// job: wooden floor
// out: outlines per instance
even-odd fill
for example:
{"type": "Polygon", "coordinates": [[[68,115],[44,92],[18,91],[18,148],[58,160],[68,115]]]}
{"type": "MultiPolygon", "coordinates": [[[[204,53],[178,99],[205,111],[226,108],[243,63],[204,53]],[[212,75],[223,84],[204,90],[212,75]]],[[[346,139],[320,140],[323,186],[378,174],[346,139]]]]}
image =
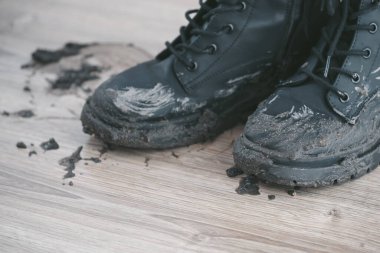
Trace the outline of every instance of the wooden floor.
{"type": "MultiPolygon", "coordinates": [[[[87,94],[82,89],[73,89],[67,92],[52,92],[47,81],[61,65],[35,71],[20,69],[20,65],[29,61],[30,53],[37,47],[57,48],[67,41],[91,42],[95,41],[107,43],[94,49],[99,61],[108,57],[105,49],[118,50],[119,54],[109,64],[112,68],[102,75],[103,79],[120,69],[148,59],[162,48],[165,40],[174,38],[180,25],[186,23],[183,17],[184,11],[197,5],[196,0],[146,0],[142,1],[126,0],[1,0],[0,6],[0,112],[5,110],[11,113],[23,109],[32,109],[37,116],[27,119],[12,116],[0,116],[0,252],[55,252],[148,252],[230,252],[234,253],[245,252],[380,252],[380,169],[363,178],[337,187],[299,190],[295,197],[288,196],[286,189],[262,186],[260,196],[241,196],[234,193],[240,179],[228,179],[224,171],[232,165],[232,142],[242,129],[242,125],[226,132],[214,142],[161,152],[147,152],[122,149],[105,153],[98,164],[88,161],[79,162],[75,171],[76,177],[70,180],[63,180],[64,168],[57,164],[60,159],[69,155],[83,145],[82,157],[100,157],[101,142],[82,133],[79,114],[87,94]],[[37,146],[53,136],[61,146],[59,150],[44,152],[37,146]],[[19,140],[28,144],[28,150],[18,150],[15,145],[19,140]],[[31,87],[32,93],[22,91],[25,84],[31,87]],[[28,158],[29,150],[37,150],[37,155],[28,158]],[[136,47],[108,43],[134,43],[136,47]],[[268,201],[268,194],[276,194],[276,200],[268,201]]],[[[101,81],[95,81],[85,85],[94,87],[101,81]]],[[[75,64],[75,58],[62,64],[75,64]]]]}

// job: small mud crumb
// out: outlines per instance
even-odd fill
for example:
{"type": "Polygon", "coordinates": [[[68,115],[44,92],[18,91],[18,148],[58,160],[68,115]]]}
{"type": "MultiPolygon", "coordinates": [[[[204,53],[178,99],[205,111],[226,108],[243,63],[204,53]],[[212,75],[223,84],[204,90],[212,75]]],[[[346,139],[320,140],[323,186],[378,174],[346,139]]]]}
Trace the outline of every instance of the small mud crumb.
{"type": "Polygon", "coordinates": [[[292,196],[292,197],[296,196],[296,191],[293,189],[287,191],[288,195],[292,196]]]}
{"type": "Polygon", "coordinates": [[[89,158],[83,159],[83,160],[87,161],[91,161],[95,163],[101,163],[102,162],[101,159],[94,157],[89,158]]]}
{"type": "Polygon", "coordinates": [[[86,163],[83,164],[86,166],[88,166],[90,164],[86,162],[86,163]]]}
{"type": "Polygon", "coordinates": [[[69,183],[69,186],[74,186],[74,184],[71,180],[69,183]]]}
{"type": "Polygon", "coordinates": [[[171,155],[177,159],[179,158],[179,154],[178,156],[174,151],[170,154],[173,154],[171,155]]]}
{"type": "Polygon", "coordinates": [[[74,86],[76,87],[80,87],[81,85],[87,81],[100,79],[99,78],[99,76],[95,73],[99,73],[103,70],[99,67],[86,64],[82,64],[81,69],[77,70],[72,69],[64,70],[59,74],[58,78],[54,81],[50,81],[51,85],[52,85],[52,89],[56,89],[67,90],[74,86]]]}
{"type": "Polygon", "coordinates": [[[146,167],[149,167],[149,161],[152,160],[148,157],[146,157],[144,162],[146,167]]]}
{"type": "Polygon", "coordinates": [[[26,118],[31,118],[35,116],[36,115],[32,112],[34,111],[28,110],[21,110],[15,113],[15,115],[19,117],[26,118]]]}
{"type": "MultiPolygon", "coordinates": [[[[52,50],[38,49],[34,52],[32,54],[32,58],[34,62],[40,64],[44,65],[52,63],[57,62],[63,58],[65,57],[77,55],[80,53],[80,50],[91,45],[92,44],[90,44],[69,43],[65,44],[63,48],[56,50],[52,50]]],[[[22,67],[29,67],[29,65],[34,66],[31,64],[27,64],[22,67]]]]}
{"type": "Polygon", "coordinates": [[[271,200],[275,200],[276,196],[274,195],[268,195],[268,199],[271,200]]]}
{"type": "Polygon", "coordinates": [[[76,163],[82,160],[80,154],[83,148],[81,145],[71,156],[64,158],[59,161],[59,165],[66,167],[64,170],[68,172],[63,177],[64,179],[76,177],[74,172],[76,165],[76,163]]]}
{"type": "Polygon", "coordinates": [[[31,88],[29,86],[25,86],[23,89],[24,92],[26,92],[30,93],[31,92],[31,88]]]}
{"type": "Polygon", "coordinates": [[[10,113],[6,111],[3,111],[2,113],[2,117],[3,116],[9,117],[10,115],[10,113]]]}
{"type": "Polygon", "coordinates": [[[247,177],[241,179],[239,187],[236,190],[237,193],[241,195],[247,194],[252,195],[260,195],[259,186],[259,181],[255,176],[251,175],[247,177]]]}
{"type": "Polygon", "coordinates": [[[244,171],[235,167],[233,167],[227,170],[226,171],[227,176],[231,178],[237,177],[238,176],[244,174],[244,171]]]}
{"type": "Polygon", "coordinates": [[[17,148],[20,149],[27,149],[27,147],[25,143],[23,142],[18,142],[16,145],[17,148]]]}
{"type": "Polygon", "coordinates": [[[61,184],[64,186],[67,184],[63,183],[61,184]]]}
{"type": "Polygon", "coordinates": [[[35,151],[30,151],[29,153],[29,157],[34,156],[32,155],[37,155],[37,152],[35,151]]]}
{"type": "Polygon", "coordinates": [[[56,139],[52,138],[50,139],[46,142],[41,143],[40,146],[44,151],[55,150],[59,149],[59,144],[54,140],[56,139]]]}
{"type": "Polygon", "coordinates": [[[341,217],[341,212],[339,210],[334,208],[335,209],[331,209],[328,214],[330,216],[332,216],[337,218],[341,217]]]}

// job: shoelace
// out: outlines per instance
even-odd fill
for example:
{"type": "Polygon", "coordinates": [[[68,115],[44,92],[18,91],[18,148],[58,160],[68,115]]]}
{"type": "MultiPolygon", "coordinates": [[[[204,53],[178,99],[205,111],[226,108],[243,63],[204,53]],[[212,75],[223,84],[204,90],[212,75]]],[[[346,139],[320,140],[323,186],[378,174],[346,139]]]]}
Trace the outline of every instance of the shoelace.
{"type": "Polygon", "coordinates": [[[372,53],[370,49],[366,48],[363,50],[351,50],[347,51],[338,49],[338,44],[344,32],[347,32],[361,30],[366,30],[372,33],[376,33],[378,29],[376,22],[366,25],[347,25],[349,21],[357,19],[360,16],[375,10],[380,7],[380,0],[373,0],[369,6],[355,12],[350,9],[350,0],[344,0],[341,4],[341,8],[342,16],[335,35],[332,39],[328,36],[326,28],[322,29],[322,37],[329,46],[329,49],[326,56],[320,51],[314,48],[313,48],[312,52],[325,67],[323,68],[316,69],[314,73],[308,70],[303,70],[301,71],[314,80],[326,86],[330,90],[335,92],[339,97],[342,102],[349,102],[349,95],[335,87],[328,78],[330,72],[333,72],[345,75],[351,78],[353,83],[357,84],[362,80],[358,73],[331,66],[331,63],[334,56],[360,56],[366,58],[370,58],[372,53]]]}
{"type": "Polygon", "coordinates": [[[198,68],[198,64],[195,62],[190,60],[185,56],[184,52],[189,51],[200,54],[214,54],[218,49],[217,44],[212,44],[205,48],[201,48],[191,45],[191,38],[194,36],[220,36],[227,33],[231,33],[234,29],[234,26],[231,24],[227,24],[221,27],[219,31],[207,31],[202,28],[202,24],[198,24],[192,17],[193,14],[196,14],[202,11],[205,13],[202,17],[202,23],[206,22],[211,19],[215,15],[222,13],[232,12],[239,11],[243,11],[247,8],[247,4],[243,1],[235,1],[233,4],[231,0],[219,0],[217,4],[221,8],[215,8],[211,6],[205,0],[199,0],[200,9],[190,10],[186,12],[185,16],[189,23],[189,30],[184,26],[180,28],[180,33],[181,43],[173,46],[171,42],[166,42],[165,44],[168,50],[190,71],[194,71],[198,68]]]}

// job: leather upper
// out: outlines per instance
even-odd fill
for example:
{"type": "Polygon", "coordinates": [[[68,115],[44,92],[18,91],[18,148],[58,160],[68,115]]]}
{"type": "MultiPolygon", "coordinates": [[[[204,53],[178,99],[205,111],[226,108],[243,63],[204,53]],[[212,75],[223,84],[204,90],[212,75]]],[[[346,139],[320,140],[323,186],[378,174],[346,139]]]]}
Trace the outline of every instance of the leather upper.
{"type": "MultiPolygon", "coordinates": [[[[350,49],[351,50],[369,50],[370,54],[368,57],[348,56],[345,60],[342,68],[351,72],[357,73],[360,77],[359,83],[354,83],[352,78],[343,75],[339,75],[335,81],[334,86],[345,93],[349,96],[349,102],[342,102],[333,92],[329,92],[327,98],[330,105],[336,113],[343,117],[351,123],[355,123],[366,104],[377,96],[380,86],[379,70],[380,66],[380,57],[379,53],[380,45],[380,31],[373,32],[366,30],[359,30],[355,32],[350,49]]],[[[369,12],[363,15],[358,19],[357,26],[376,24],[376,26],[380,25],[380,7],[377,10],[369,12]]],[[[373,1],[370,0],[360,1],[360,8],[367,6],[373,1]]]]}
{"type": "MultiPolygon", "coordinates": [[[[217,47],[213,54],[203,54],[186,51],[182,53],[185,58],[197,63],[197,70],[191,71],[168,50],[164,51],[151,61],[140,64],[119,74],[101,85],[91,99],[98,109],[108,113],[124,115],[130,121],[137,121],[156,118],[169,117],[173,114],[188,114],[207,107],[211,104],[235,95],[235,91],[239,90],[240,86],[247,85],[248,80],[257,79],[280,63],[297,24],[301,18],[302,1],[298,0],[231,0],[235,5],[245,7],[235,11],[216,14],[203,24],[203,30],[208,31],[220,31],[220,36],[199,35],[191,37],[191,44],[199,48],[209,48],[211,44],[217,47]],[[227,26],[234,28],[228,32],[222,29],[227,26]]],[[[201,10],[194,19],[200,22],[205,11],[201,10]]],[[[173,41],[173,46],[181,42],[181,37],[173,41]]],[[[223,8],[223,4],[218,4],[216,8],[223,8]]],[[[301,50],[299,46],[296,50],[301,50]]]]}

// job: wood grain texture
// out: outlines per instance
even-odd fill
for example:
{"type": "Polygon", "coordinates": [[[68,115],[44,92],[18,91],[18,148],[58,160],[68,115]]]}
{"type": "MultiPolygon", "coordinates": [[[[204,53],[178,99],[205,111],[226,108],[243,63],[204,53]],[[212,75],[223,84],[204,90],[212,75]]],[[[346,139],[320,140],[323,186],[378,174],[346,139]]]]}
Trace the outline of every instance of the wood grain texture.
{"type": "MultiPolygon", "coordinates": [[[[70,180],[63,180],[64,168],[57,165],[60,159],[69,155],[79,146],[84,145],[83,157],[98,157],[102,144],[97,140],[82,133],[79,114],[87,94],[79,89],[62,93],[51,91],[45,75],[20,69],[20,65],[28,61],[32,50],[38,47],[57,48],[67,41],[90,42],[94,41],[132,43],[139,47],[127,47],[115,62],[121,61],[101,78],[106,78],[119,67],[127,67],[146,60],[163,48],[164,41],[174,38],[180,25],[185,23],[183,16],[184,11],[197,5],[196,1],[184,0],[137,1],[127,0],[1,0],[0,6],[0,110],[12,112],[23,109],[32,109],[37,116],[30,119],[0,116],[0,252],[164,252],[248,252],[380,252],[380,186],[380,169],[363,178],[337,187],[300,190],[295,198],[287,195],[286,189],[263,186],[259,197],[239,196],[234,192],[239,180],[226,178],[224,170],[232,166],[232,142],[241,131],[242,125],[227,132],[212,142],[164,152],[120,149],[103,154],[100,164],[83,161],[78,163],[73,187],[68,185],[70,180]],[[53,136],[61,146],[60,150],[44,152],[37,145],[53,136]],[[29,145],[29,150],[18,150],[15,145],[20,140],[29,145]],[[30,143],[34,143],[38,155],[29,158],[30,143]],[[276,200],[268,201],[267,194],[276,194],[276,200]],[[31,94],[22,90],[28,84],[32,90],[31,94]]],[[[97,86],[100,81],[94,81],[87,85],[97,86]]]]}

